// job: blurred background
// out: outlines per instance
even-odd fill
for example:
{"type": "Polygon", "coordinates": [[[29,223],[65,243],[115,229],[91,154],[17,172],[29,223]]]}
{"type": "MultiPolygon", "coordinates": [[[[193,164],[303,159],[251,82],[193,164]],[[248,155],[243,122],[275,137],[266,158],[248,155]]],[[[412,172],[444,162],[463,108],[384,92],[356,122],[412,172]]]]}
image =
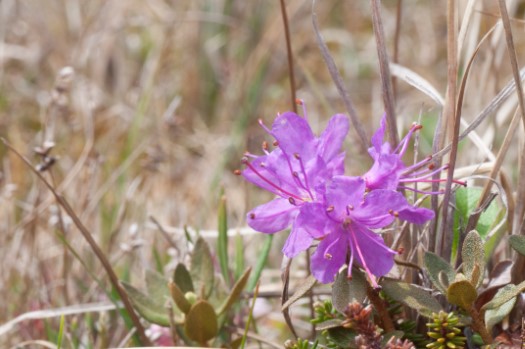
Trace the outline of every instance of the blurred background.
{"type": "MultiPolygon", "coordinates": [[[[244,212],[271,197],[232,174],[245,150],[257,153],[267,136],[257,122],[260,117],[269,126],[277,113],[291,109],[285,35],[279,2],[264,0],[243,1],[223,0],[174,1],[62,0],[31,1],[1,0],[0,5],[0,135],[37,166],[43,158],[33,151],[55,144],[49,152],[56,160],[45,174],[69,202],[110,259],[121,278],[140,283],[143,269],[157,267],[168,272],[185,254],[170,247],[148,217],[153,217],[184,246],[184,225],[192,235],[199,231],[212,240],[217,226],[217,207],[222,187],[227,198],[230,228],[245,227],[244,212]]],[[[56,233],[59,222],[63,221],[67,240],[75,246],[86,267],[105,279],[91,251],[69,219],[61,213],[49,192],[20,160],[2,144],[0,150],[0,293],[0,325],[26,311],[99,301],[105,299],[78,259],[67,253],[56,233]]],[[[358,113],[369,135],[377,128],[383,109],[375,40],[373,34],[369,1],[319,1],[315,7],[321,32],[336,63],[358,113]]],[[[390,58],[428,81],[444,97],[447,73],[446,48],[446,1],[383,1],[382,15],[390,58]]],[[[297,97],[304,100],[314,132],[322,132],[330,115],[346,111],[319,50],[313,29],[311,1],[286,0],[295,68],[297,97]]],[[[469,80],[463,114],[468,124],[512,77],[503,34],[500,27],[482,44],[469,80]]],[[[421,154],[430,154],[435,121],[442,109],[432,99],[398,78],[395,84],[398,125],[401,136],[415,120],[425,124],[419,144],[421,154]]],[[[499,14],[496,1],[458,1],[458,25],[471,10],[459,53],[460,68],[464,68],[484,34],[497,22],[499,14]]],[[[478,164],[490,157],[491,149],[498,149],[503,135],[496,131],[508,123],[516,105],[514,96],[492,118],[475,131],[487,148],[480,152],[468,139],[458,165],[478,164]]],[[[508,1],[519,62],[524,62],[524,1],[508,1]]],[[[348,173],[360,173],[372,163],[366,154],[360,153],[355,132],[351,130],[345,145],[348,173]]],[[[263,287],[279,291],[280,250],[285,237],[285,233],[275,238],[270,263],[263,276],[263,287]]],[[[0,339],[0,344],[44,337],[49,321],[25,326],[0,339]]],[[[258,252],[262,236],[242,228],[247,266],[258,252]]],[[[517,146],[507,157],[509,178],[516,178],[517,146]]],[[[279,339],[288,336],[277,307],[270,310],[284,333],[279,339]]],[[[115,339],[124,332],[114,316],[115,339]]],[[[304,276],[303,261],[298,261],[294,272],[304,276]]]]}

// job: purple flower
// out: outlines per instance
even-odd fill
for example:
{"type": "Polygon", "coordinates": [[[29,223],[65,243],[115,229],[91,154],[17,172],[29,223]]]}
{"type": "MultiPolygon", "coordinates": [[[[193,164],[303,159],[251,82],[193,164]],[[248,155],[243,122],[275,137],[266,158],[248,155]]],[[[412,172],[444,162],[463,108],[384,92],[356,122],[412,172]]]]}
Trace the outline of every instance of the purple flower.
{"type": "MultiPolygon", "coordinates": [[[[277,147],[269,153],[267,143],[263,143],[263,150],[266,155],[258,156],[247,153],[242,162],[247,166],[241,173],[245,179],[275,194],[277,198],[250,211],[247,215],[247,221],[249,226],[258,231],[265,233],[274,233],[285,229],[292,225],[291,232],[283,249],[284,254],[291,258],[309,247],[314,238],[320,238],[319,232],[306,233],[297,220],[298,215],[306,208],[314,203],[322,202],[324,198],[325,182],[334,176],[344,174],[344,153],[339,152],[349,128],[348,118],[341,114],[334,115],[330,120],[326,129],[320,137],[316,137],[305,119],[292,112],[288,112],[277,116],[270,130],[261,123],[267,132],[275,138],[277,147]]],[[[303,219],[317,220],[317,217],[304,218],[303,219]]]]}
{"type": "MultiPolygon", "coordinates": [[[[432,164],[428,165],[433,157],[428,157],[421,161],[413,165],[408,167],[403,163],[402,158],[406,151],[413,133],[423,128],[418,124],[413,124],[408,133],[394,150],[388,141],[383,143],[386,125],[386,114],[382,117],[380,126],[372,137],[372,146],[368,152],[375,162],[371,168],[363,177],[369,190],[380,189],[406,189],[427,194],[439,194],[442,192],[423,192],[403,185],[406,183],[443,181],[439,179],[434,181],[431,176],[448,168],[448,165],[435,169],[432,164]]],[[[459,181],[453,181],[464,186],[466,183],[459,181]]]]}
{"type": "Polygon", "coordinates": [[[327,184],[324,203],[313,203],[303,208],[297,217],[296,222],[307,233],[313,236],[323,237],[311,259],[312,273],[320,282],[327,283],[332,282],[339,269],[348,261],[348,273],[351,278],[351,266],[354,261],[366,271],[374,287],[378,287],[375,278],[381,276],[389,272],[393,265],[393,257],[397,252],[387,247],[381,236],[370,229],[382,228],[392,223],[396,217],[413,223],[422,224],[433,217],[433,211],[423,208],[416,208],[410,205],[401,193],[392,190],[380,189],[367,192],[365,180],[359,177],[336,176],[327,184]]]}

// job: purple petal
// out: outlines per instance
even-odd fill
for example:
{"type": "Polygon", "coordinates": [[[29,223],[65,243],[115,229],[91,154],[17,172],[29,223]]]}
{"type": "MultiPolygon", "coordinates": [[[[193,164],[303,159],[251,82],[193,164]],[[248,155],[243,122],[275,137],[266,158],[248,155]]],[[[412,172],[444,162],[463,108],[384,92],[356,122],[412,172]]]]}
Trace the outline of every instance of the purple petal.
{"type": "Polygon", "coordinates": [[[327,163],[328,162],[335,157],[336,157],[341,150],[342,145],[345,138],[348,132],[349,128],[349,120],[345,115],[341,114],[337,114],[332,116],[324,132],[320,135],[319,153],[327,163]]]}
{"type": "Polygon", "coordinates": [[[373,147],[373,148],[377,154],[381,153],[382,146],[385,133],[386,125],[386,113],[384,113],[382,117],[380,122],[380,126],[376,131],[372,137],[371,140],[373,147]]]}
{"type": "Polygon", "coordinates": [[[394,257],[397,253],[386,246],[382,237],[375,233],[365,227],[356,224],[352,224],[348,233],[350,234],[348,239],[354,258],[361,266],[365,267],[365,265],[372,274],[378,277],[385,275],[392,269],[394,262],[394,257]]]}
{"type": "Polygon", "coordinates": [[[316,140],[314,135],[307,121],[303,118],[292,112],[287,112],[278,116],[275,120],[272,126],[272,134],[276,140],[277,140],[282,151],[291,156],[297,153],[301,155],[304,159],[308,159],[312,157],[314,153],[316,140]]]}
{"type": "Polygon", "coordinates": [[[405,197],[400,193],[395,191],[378,189],[370,192],[366,195],[363,203],[358,206],[354,206],[354,208],[351,212],[351,219],[361,225],[374,229],[384,227],[392,223],[395,218],[394,213],[398,211],[398,209],[406,207],[407,203],[405,197]]]}
{"type": "Polygon", "coordinates": [[[434,211],[426,208],[420,208],[409,205],[403,209],[398,211],[399,217],[400,219],[405,220],[412,223],[419,224],[423,224],[430,220],[434,218],[434,211]]]}
{"type": "Polygon", "coordinates": [[[309,248],[313,240],[313,237],[309,235],[306,231],[299,226],[298,225],[296,220],[282,250],[282,251],[288,258],[292,258],[301,252],[309,248]]]}
{"type": "Polygon", "coordinates": [[[345,152],[344,152],[337,155],[330,160],[326,165],[331,177],[338,175],[343,175],[344,173],[344,168],[345,152]]]}
{"type": "Polygon", "coordinates": [[[290,204],[288,200],[280,198],[277,198],[267,203],[259,206],[249,212],[246,217],[249,226],[255,230],[265,233],[274,233],[287,229],[298,212],[297,207],[290,204]]]}
{"type": "Polygon", "coordinates": [[[333,216],[341,220],[343,220],[347,213],[347,207],[350,206],[357,207],[363,200],[365,192],[365,181],[360,177],[336,176],[327,184],[325,197],[327,206],[333,206],[334,210],[333,216]]]}
{"type": "Polygon", "coordinates": [[[346,236],[337,231],[335,231],[327,236],[318,246],[311,258],[311,272],[317,280],[323,283],[328,283],[333,282],[336,275],[340,268],[345,264],[348,247],[348,242],[346,236]]]}
{"type": "Polygon", "coordinates": [[[296,226],[310,236],[316,239],[321,239],[332,231],[337,223],[333,221],[327,216],[324,204],[318,203],[310,203],[302,206],[294,224],[296,226]]]}
{"type": "Polygon", "coordinates": [[[405,168],[397,154],[380,154],[375,161],[372,167],[363,177],[365,180],[368,189],[387,189],[394,190],[397,188],[401,172],[405,168]]]}

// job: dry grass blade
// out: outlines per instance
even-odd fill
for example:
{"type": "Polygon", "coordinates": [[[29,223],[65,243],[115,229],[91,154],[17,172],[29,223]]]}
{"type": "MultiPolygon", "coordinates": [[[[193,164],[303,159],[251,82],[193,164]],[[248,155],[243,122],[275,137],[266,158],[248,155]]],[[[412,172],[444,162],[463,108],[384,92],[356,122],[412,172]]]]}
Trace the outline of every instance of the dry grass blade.
{"type": "Polygon", "coordinates": [[[389,67],[388,56],[385,43],[384,34],[384,30],[381,17],[381,7],[380,0],[371,0],[372,16],[374,35],[376,42],[376,46],[378,54],[383,100],[387,117],[387,124],[389,139],[394,148],[399,143],[396,121],[395,104],[391,78],[389,67]]]}
{"type": "Polygon", "coordinates": [[[145,345],[150,345],[150,339],[145,335],[145,330],[133,308],[129,299],[123,288],[121,286],[117,276],[108,260],[88,230],[80,220],[69,204],[53,187],[43,176],[38,170],[33,167],[29,160],[22,155],[15,149],[4,139],[0,138],[4,144],[8,148],[29,167],[31,171],[37,175],[37,176],[45,185],[53,195],[61,207],[65,210],[88,243],[95,254],[103,266],[109,278],[112,285],[119,295],[128,314],[136,329],[141,342],[145,345]]]}
{"type": "MultiPolygon", "coordinates": [[[[452,142],[450,159],[449,163],[448,174],[443,201],[443,207],[441,223],[441,228],[438,232],[436,239],[440,245],[436,247],[442,257],[445,241],[445,231],[447,228],[448,210],[451,194],[451,188],[457,153],[457,148],[459,140],[458,135],[459,135],[460,115],[457,114],[456,103],[457,79],[457,43],[455,2],[452,0],[447,0],[447,62],[448,66],[447,83],[447,92],[444,110],[444,119],[447,125],[453,125],[453,129],[449,129],[443,133],[443,139],[445,139],[447,133],[452,136],[452,142]]],[[[443,144],[442,140],[440,143],[443,144]]]]}
{"type": "Polygon", "coordinates": [[[317,20],[317,16],[315,12],[315,0],[312,0],[312,21],[318,45],[322,54],[332,79],[333,80],[344,103],[353,125],[358,135],[362,152],[366,153],[369,145],[368,138],[355,109],[336,66],[320,33],[317,20]]]}
{"type": "MultiPolygon", "coordinates": [[[[503,143],[499,150],[497,155],[496,160],[489,175],[490,179],[495,180],[501,168],[501,167],[516,131],[518,128],[520,119],[519,116],[517,109],[507,130],[503,143]]],[[[489,180],[486,182],[479,200],[477,209],[479,210],[482,204],[487,198],[492,186],[493,182],[489,180]]],[[[480,214],[470,216],[467,226],[466,231],[472,230],[477,224],[480,214]]]]}
{"type": "Polygon", "coordinates": [[[281,305],[283,316],[287,325],[296,339],[298,336],[290,318],[289,307],[284,307],[287,302],[289,298],[289,293],[288,293],[290,277],[290,270],[292,259],[283,256],[283,259],[281,267],[281,277],[283,285],[281,296],[281,305]]]}
{"type": "Polygon", "coordinates": [[[81,304],[60,308],[35,311],[24,313],[4,324],[0,328],[0,336],[5,334],[14,329],[17,324],[27,320],[43,319],[59,317],[65,315],[74,315],[86,313],[108,311],[116,309],[115,305],[111,303],[91,303],[89,304],[81,304]]]}
{"type": "Polygon", "coordinates": [[[296,91],[295,76],[294,72],[293,59],[293,55],[291,45],[291,40],[290,36],[289,23],[284,0],[281,0],[280,3],[283,22],[284,26],[286,43],[288,63],[289,76],[290,80],[291,98],[291,102],[293,111],[297,114],[296,91]]]}
{"type": "MultiPolygon", "coordinates": [[[[517,87],[518,98],[523,125],[525,128],[525,104],[522,86],[520,82],[520,77],[517,59],[517,55],[514,43],[514,41],[510,21],[505,2],[504,0],[498,0],[498,4],[505,33],[506,43],[515,83],[517,87]]],[[[522,221],[525,210],[525,200],[518,200],[517,203],[515,213],[514,223],[522,221]]],[[[520,173],[518,179],[518,197],[523,197],[525,194],[525,175],[523,165],[520,169],[520,173]]]]}

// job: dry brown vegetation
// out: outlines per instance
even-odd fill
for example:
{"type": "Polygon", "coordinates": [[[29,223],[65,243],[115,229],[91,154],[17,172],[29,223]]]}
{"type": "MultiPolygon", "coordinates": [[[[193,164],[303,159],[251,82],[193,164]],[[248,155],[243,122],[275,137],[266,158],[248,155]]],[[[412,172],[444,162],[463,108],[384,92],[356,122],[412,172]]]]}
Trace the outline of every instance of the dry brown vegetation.
{"type": "MultiPolygon", "coordinates": [[[[175,262],[186,258],[186,240],[182,227],[186,225],[194,236],[200,229],[212,242],[217,224],[216,210],[221,186],[227,195],[230,227],[244,227],[245,210],[265,201],[268,195],[247,185],[233,174],[245,149],[256,152],[265,136],[256,123],[259,117],[269,124],[277,112],[290,109],[289,78],[282,18],[278,1],[49,0],[45,1],[0,1],[0,135],[36,166],[46,160],[34,150],[55,143],[49,154],[56,160],[43,174],[68,201],[100,246],[120,278],[140,283],[144,269],[153,268],[169,273],[175,262]],[[149,217],[154,216],[180,246],[179,252],[171,247],[149,217]]],[[[108,280],[91,248],[45,186],[16,155],[0,143],[0,325],[30,311],[107,302],[108,280]],[[65,248],[62,239],[66,240],[78,255],[65,248]]],[[[370,136],[384,110],[369,1],[318,1],[316,9],[321,32],[339,69],[358,114],[370,136]]],[[[390,58],[431,84],[443,99],[447,92],[447,17],[445,1],[391,1],[383,1],[383,21],[390,58]],[[403,8],[400,22],[396,21],[398,3],[403,8]]],[[[500,23],[486,39],[482,39],[501,19],[496,1],[458,1],[458,62],[461,75],[480,43],[466,86],[462,118],[468,126],[513,77],[503,28],[500,23]]],[[[309,1],[291,0],[287,2],[298,97],[305,100],[314,129],[321,130],[332,113],[347,112],[325,65],[315,39],[309,1]]],[[[460,144],[456,168],[459,177],[490,173],[519,102],[514,92],[460,144]]],[[[418,143],[421,153],[430,154],[435,124],[443,109],[435,100],[406,82],[402,71],[395,83],[396,108],[399,131],[420,119],[425,128],[418,143]]],[[[129,330],[114,312],[100,312],[93,306],[94,313],[66,317],[67,348],[75,343],[82,347],[101,346],[100,327],[112,333],[106,345],[119,346],[129,330]]],[[[503,178],[515,205],[514,230],[517,234],[523,215],[523,164],[523,125],[519,121],[512,127],[517,131],[509,148],[502,155],[502,166],[495,172],[498,182],[503,178]]],[[[58,326],[58,317],[44,320],[26,320],[0,335],[0,345],[5,348],[30,340],[54,341],[58,326]]],[[[525,65],[524,2],[508,1],[518,66],[525,65]]],[[[275,239],[271,260],[263,275],[262,291],[280,291],[280,252],[283,236],[275,239]]],[[[356,147],[357,137],[352,130],[346,142],[348,173],[360,173],[371,161],[356,147]]],[[[275,329],[269,338],[279,341],[290,337],[280,317],[279,306],[275,304],[263,325],[275,329]]],[[[246,264],[253,263],[262,237],[243,228],[246,264]]],[[[508,257],[509,251],[503,246],[495,252],[494,262],[508,257]]],[[[303,260],[294,263],[293,274],[304,276],[303,260]]],[[[308,323],[297,319],[298,330],[309,331],[308,323]]]]}

